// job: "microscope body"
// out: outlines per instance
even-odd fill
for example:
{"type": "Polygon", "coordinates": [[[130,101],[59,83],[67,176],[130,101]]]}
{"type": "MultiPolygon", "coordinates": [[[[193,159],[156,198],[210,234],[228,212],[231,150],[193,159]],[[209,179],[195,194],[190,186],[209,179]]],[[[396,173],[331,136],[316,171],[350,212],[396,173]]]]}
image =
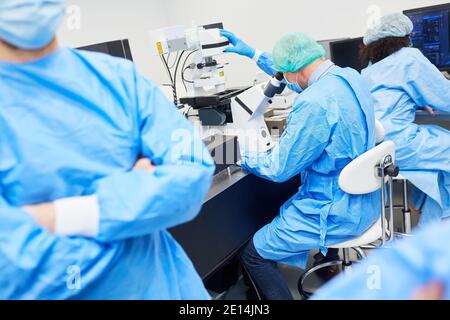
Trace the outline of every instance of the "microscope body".
{"type": "Polygon", "coordinates": [[[257,85],[252,87],[232,99],[231,106],[233,121],[233,126],[236,131],[241,148],[246,151],[257,152],[266,152],[272,149],[274,145],[270,132],[265,121],[264,115],[268,108],[272,103],[273,97],[277,94],[281,94],[287,85],[283,82],[283,73],[277,73],[265,86],[257,85]]]}
{"type": "MultiPolygon", "coordinates": [[[[197,111],[199,120],[204,128],[223,128],[224,135],[233,135],[238,137],[241,148],[248,151],[265,152],[273,148],[274,144],[264,118],[265,113],[275,95],[283,92],[286,86],[282,73],[277,73],[266,85],[258,85],[250,87],[226,89],[226,79],[223,65],[217,62],[216,58],[224,54],[224,50],[229,44],[228,40],[219,34],[224,25],[220,23],[205,26],[188,28],[177,26],[156,30],[151,33],[152,39],[156,45],[157,53],[161,56],[177,53],[180,60],[184,53],[190,52],[183,63],[180,71],[182,79],[187,88],[187,95],[176,102],[181,105],[186,105],[197,111]],[[187,69],[191,71],[189,80],[185,80],[184,73],[187,69]],[[188,66],[184,66],[191,53],[193,54],[192,61],[188,66]]],[[[176,79],[180,61],[177,61],[172,85],[175,92],[177,87],[176,79]]]]}

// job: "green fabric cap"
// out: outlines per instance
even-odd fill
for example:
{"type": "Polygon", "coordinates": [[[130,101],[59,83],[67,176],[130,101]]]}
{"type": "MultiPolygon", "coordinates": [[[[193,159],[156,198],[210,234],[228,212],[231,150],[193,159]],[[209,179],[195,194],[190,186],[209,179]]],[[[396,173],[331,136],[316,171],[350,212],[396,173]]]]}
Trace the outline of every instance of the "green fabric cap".
{"type": "Polygon", "coordinates": [[[282,37],[275,45],[272,52],[274,66],[278,71],[285,72],[296,72],[306,67],[318,59],[326,56],[325,49],[311,37],[305,33],[295,32],[297,33],[290,33],[282,37]]]}

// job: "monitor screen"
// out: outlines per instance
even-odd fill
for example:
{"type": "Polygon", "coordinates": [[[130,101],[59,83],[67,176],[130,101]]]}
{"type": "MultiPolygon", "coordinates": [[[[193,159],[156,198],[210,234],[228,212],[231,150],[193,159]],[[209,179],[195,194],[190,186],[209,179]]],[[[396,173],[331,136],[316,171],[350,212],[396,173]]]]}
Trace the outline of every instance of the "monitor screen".
{"type": "Polygon", "coordinates": [[[448,4],[421,8],[403,11],[413,21],[414,27],[413,33],[411,35],[411,39],[414,47],[418,48],[428,59],[442,71],[450,71],[450,3],[448,4]]]}
{"type": "Polygon", "coordinates": [[[112,56],[127,59],[133,61],[129,44],[129,40],[125,39],[124,40],[120,40],[90,45],[77,48],[77,49],[108,54],[112,56]]]}
{"type": "Polygon", "coordinates": [[[336,41],[330,43],[330,52],[331,60],[337,65],[341,67],[349,67],[354,69],[360,72],[363,68],[360,61],[360,50],[363,45],[363,37],[359,38],[351,39],[336,41]]]}
{"type": "Polygon", "coordinates": [[[325,49],[326,53],[326,58],[331,60],[330,44],[337,41],[346,39],[344,38],[338,38],[340,39],[324,40],[316,41],[325,49]]]}

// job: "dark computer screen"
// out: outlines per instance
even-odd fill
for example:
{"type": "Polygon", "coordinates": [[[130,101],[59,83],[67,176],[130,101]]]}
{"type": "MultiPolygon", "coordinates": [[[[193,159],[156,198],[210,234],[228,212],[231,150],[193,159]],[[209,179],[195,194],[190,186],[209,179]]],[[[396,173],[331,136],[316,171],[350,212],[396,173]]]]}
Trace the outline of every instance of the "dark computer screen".
{"type": "Polygon", "coordinates": [[[330,52],[331,60],[337,65],[341,67],[350,67],[360,72],[363,68],[360,61],[360,50],[363,45],[363,38],[348,39],[332,42],[330,44],[330,52]]]}
{"type": "Polygon", "coordinates": [[[450,71],[450,4],[407,10],[403,12],[413,21],[414,29],[411,37],[414,47],[418,48],[428,59],[442,71],[450,71]]]}
{"type": "Polygon", "coordinates": [[[124,58],[133,61],[129,44],[129,40],[125,39],[124,40],[120,40],[90,45],[77,48],[77,49],[108,54],[112,56],[117,57],[124,58]]]}
{"type": "Polygon", "coordinates": [[[325,49],[326,53],[326,58],[331,60],[331,57],[330,44],[334,42],[346,39],[350,39],[348,38],[337,38],[335,39],[324,40],[316,41],[325,49]]]}

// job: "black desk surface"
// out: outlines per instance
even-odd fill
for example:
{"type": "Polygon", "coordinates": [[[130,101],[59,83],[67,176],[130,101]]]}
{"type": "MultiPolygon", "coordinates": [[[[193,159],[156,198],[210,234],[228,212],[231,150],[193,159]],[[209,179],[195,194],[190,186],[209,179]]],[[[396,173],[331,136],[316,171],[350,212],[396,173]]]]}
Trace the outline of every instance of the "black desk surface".
{"type": "Polygon", "coordinates": [[[189,255],[201,277],[205,280],[237,253],[240,248],[252,237],[255,232],[268,223],[278,214],[280,206],[298,191],[300,183],[300,176],[282,184],[279,184],[260,179],[237,168],[234,172],[225,171],[215,177],[213,185],[207,197],[200,213],[194,221],[170,230],[171,233],[189,255]]]}
{"type": "Polygon", "coordinates": [[[433,116],[422,110],[418,110],[416,113],[416,118],[415,123],[423,125],[438,125],[448,130],[450,130],[450,113],[438,112],[437,110],[436,115],[433,116]]]}

